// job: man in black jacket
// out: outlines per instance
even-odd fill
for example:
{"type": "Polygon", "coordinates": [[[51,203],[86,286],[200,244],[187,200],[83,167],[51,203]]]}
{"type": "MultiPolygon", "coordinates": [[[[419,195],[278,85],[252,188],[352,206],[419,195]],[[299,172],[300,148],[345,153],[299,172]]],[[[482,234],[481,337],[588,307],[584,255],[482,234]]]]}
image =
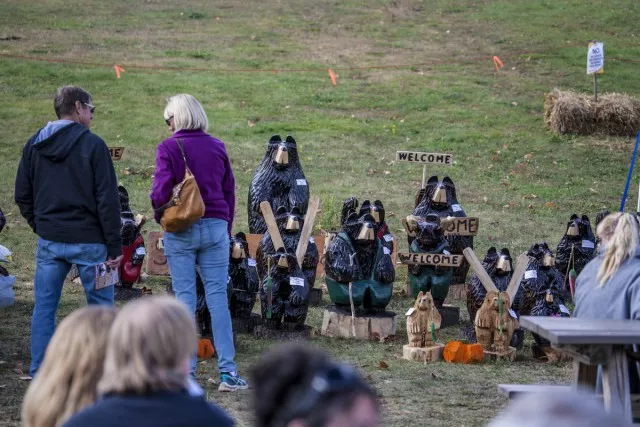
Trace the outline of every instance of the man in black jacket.
{"type": "Polygon", "coordinates": [[[56,313],[65,278],[72,264],[77,264],[88,304],[113,305],[114,286],[96,289],[96,266],[102,263],[117,269],[122,259],[120,228],[120,207],[116,176],[108,149],[104,141],[89,130],[95,109],[90,94],[78,87],[66,86],[59,89],[53,102],[58,120],[50,122],[31,137],[24,147],[17,174],[15,189],[15,200],[22,214],[38,237],[34,285],[35,303],[32,319],[30,376],[35,376],[55,328],[56,313]]]}

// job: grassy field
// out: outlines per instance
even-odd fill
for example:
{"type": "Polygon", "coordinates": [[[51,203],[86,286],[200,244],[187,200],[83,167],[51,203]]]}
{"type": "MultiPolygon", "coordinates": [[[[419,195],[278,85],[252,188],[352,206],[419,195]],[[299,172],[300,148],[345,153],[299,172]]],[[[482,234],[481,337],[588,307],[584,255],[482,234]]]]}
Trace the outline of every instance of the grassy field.
{"type": "MultiPolygon", "coordinates": [[[[22,146],[29,136],[53,117],[52,98],[58,86],[75,83],[91,91],[97,109],[92,129],[112,146],[126,146],[123,159],[115,165],[120,180],[130,191],[134,211],[151,216],[149,196],[156,144],[169,134],[161,116],[167,96],[184,92],[194,94],[208,110],[212,134],[226,141],[236,176],[238,205],[234,230],[247,230],[246,202],[249,182],[272,134],[295,136],[312,194],[321,197],[322,212],[317,229],[335,228],[342,200],[352,195],[384,201],[391,229],[404,242],[400,218],[410,213],[422,172],[419,166],[394,162],[396,149],[454,153],[454,166],[429,169],[429,174],[449,175],[457,185],[459,201],[468,214],[482,219],[475,245],[481,255],[493,244],[518,252],[541,240],[556,245],[572,212],[594,216],[601,208],[617,209],[633,147],[633,139],[557,136],[545,129],[542,118],[544,95],[555,87],[589,92],[593,81],[585,74],[587,40],[594,39],[605,42],[607,72],[599,79],[601,92],[625,92],[640,97],[636,60],[640,56],[639,3],[630,0],[590,1],[351,0],[312,2],[297,0],[228,2],[217,0],[173,2],[165,0],[62,1],[6,0],[0,4],[0,119],[5,129],[0,140],[0,205],[9,219],[0,241],[15,252],[15,263],[8,268],[18,277],[16,305],[0,310],[0,425],[19,425],[21,399],[28,384],[18,378],[28,369],[30,316],[32,308],[35,237],[13,203],[13,184],[22,146]],[[498,55],[506,66],[497,73],[490,56],[498,55]],[[331,67],[339,77],[337,86],[332,85],[326,70],[331,67]],[[119,81],[115,78],[114,63],[127,70],[119,81]]],[[[532,360],[528,341],[516,362],[461,366],[437,363],[426,366],[399,360],[406,333],[402,316],[397,339],[386,343],[359,343],[315,337],[309,342],[361,367],[381,395],[386,426],[483,425],[506,404],[495,385],[506,382],[567,382],[571,370],[567,364],[548,365],[532,360]],[[385,361],[389,368],[379,369],[379,361],[385,361]]],[[[239,425],[251,425],[249,393],[219,395],[207,378],[218,376],[214,362],[202,362],[198,378],[210,396],[236,417],[239,425]]],[[[243,373],[273,342],[241,336],[237,350],[240,369],[243,373]]],[[[63,316],[85,303],[82,288],[71,284],[65,288],[59,314],[63,316]]],[[[400,314],[413,302],[399,294],[390,307],[400,314]]],[[[308,324],[320,327],[323,307],[311,309],[308,324]]],[[[440,334],[444,341],[457,337],[458,328],[449,328],[440,334]]],[[[405,288],[406,269],[399,268],[397,289],[405,288]]],[[[150,279],[154,292],[161,294],[163,279],[150,279]]],[[[633,190],[629,207],[638,202],[633,190]]]]}

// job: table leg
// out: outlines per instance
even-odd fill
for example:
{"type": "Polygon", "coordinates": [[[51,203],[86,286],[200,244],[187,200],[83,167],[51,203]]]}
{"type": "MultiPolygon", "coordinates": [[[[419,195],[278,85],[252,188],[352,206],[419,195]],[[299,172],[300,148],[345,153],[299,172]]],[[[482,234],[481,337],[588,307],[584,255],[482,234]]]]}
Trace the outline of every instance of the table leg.
{"type": "Polygon", "coordinates": [[[611,412],[616,412],[622,415],[626,420],[631,421],[631,400],[629,384],[628,362],[625,349],[621,346],[614,346],[611,358],[608,364],[603,367],[603,391],[605,408],[611,412]]]}
{"type": "Polygon", "coordinates": [[[574,388],[582,389],[591,392],[595,392],[597,377],[597,365],[588,365],[581,362],[577,360],[574,360],[573,365],[573,384],[574,388]]]}

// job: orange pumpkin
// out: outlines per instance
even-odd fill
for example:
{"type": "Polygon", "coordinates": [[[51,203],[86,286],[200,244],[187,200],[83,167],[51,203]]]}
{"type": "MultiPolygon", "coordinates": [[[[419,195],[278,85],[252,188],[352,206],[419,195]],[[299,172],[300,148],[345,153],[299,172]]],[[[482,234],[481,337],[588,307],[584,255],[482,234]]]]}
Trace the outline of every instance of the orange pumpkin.
{"type": "Polygon", "coordinates": [[[198,340],[197,353],[197,358],[205,360],[210,358],[214,355],[215,351],[214,347],[210,339],[206,338],[202,338],[198,340]]]}
{"type": "Polygon", "coordinates": [[[445,361],[452,363],[461,363],[465,364],[484,361],[484,352],[482,346],[479,344],[466,344],[459,341],[453,341],[446,344],[443,350],[443,357],[445,361]]]}

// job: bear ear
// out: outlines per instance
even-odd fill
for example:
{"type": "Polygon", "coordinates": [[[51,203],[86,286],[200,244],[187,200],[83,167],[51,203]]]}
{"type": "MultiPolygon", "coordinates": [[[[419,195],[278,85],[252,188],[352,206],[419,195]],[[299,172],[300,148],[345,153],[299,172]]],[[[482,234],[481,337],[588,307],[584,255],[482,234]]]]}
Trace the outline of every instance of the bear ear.
{"type": "Polygon", "coordinates": [[[281,136],[279,135],[273,135],[269,141],[269,143],[280,143],[281,141],[281,136]]]}
{"type": "Polygon", "coordinates": [[[442,182],[447,185],[454,186],[454,184],[452,180],[447,176],[445,177],[444,177],[442,182]]]}
{"type": "Polygon", "coordinates": [[[511,258],[509,250],[506,248],[502,248],[501,253],[504,255],[509,256],[507,257],[511,258]]]}
{"type": "Polygon", "coordinates": [[[295,139],[291,136],[289,136],[291,135],[287,136],[286,141],[288,144],[296,145],[296,143],[295,139]]]}
{"type": "Polygon", "coordinates": [[[421,299],[424,295],[423,291],[420,291],[417,297],[419,299],[421,299]]]}
{"type": "Polygon", "coordinates": [[[287,213],[287,210],[285,206],[282,206],[278,207],[275,213],[276,216],[282,215],[287,213]]]}
{"type": "Polygon", "coordinates": [[[367,199],[362,202],[359,212],[360,215],[364,215],[366,213],[370,212],[371,208],[371,204],[369,200],[367,199]]]}
{"type": "Polygon", "coordinates": [[[497,251],[495,247],[490,247],[487,252],[487,255],[493,255],[497,254],[497,251]]]}
{"type": "Polygon", "coordinates": [[[121,185],[119,185],[118,188],[119,193],[121,193],[128,197],[128,193],[125,187],[121,185]]]}
{"type": "Polygon", "coordinates": [[[352,211],[351,211],[346,219],[346,222],[357,222],[358,220],[358,216],[356,212],[352,211]]]}
{"type": "Polygon", "coordinates": [[[381,209],[384,209],[383,203],[379,200],[375,200],[374,203],[375,206],[381,209]]]}
{"type": "Polygon", "coordinates": [[[581,221],[588,222],[590,223],[589,217],[586,215],[582,215],[581,219],[583,220],[581,221]]]}
{"type": "Polygon", "coordinates": [[[579,218],[577,214],[573,213],[570,218],[570,220],[574,220],[579,218]]]}
{"type": "Polygon", "coordinates": [[[437,176],[433,176],[429,178],[427,182],[427,185],[436,185],[439,181],[437,176]]]}
{"type": "Polygon", "coordinates": [[[246,236],[244,232],[239,232],[235,234],[236,241],[237,240],[241,240],[245,242],[247,241],[246,236]]]}

